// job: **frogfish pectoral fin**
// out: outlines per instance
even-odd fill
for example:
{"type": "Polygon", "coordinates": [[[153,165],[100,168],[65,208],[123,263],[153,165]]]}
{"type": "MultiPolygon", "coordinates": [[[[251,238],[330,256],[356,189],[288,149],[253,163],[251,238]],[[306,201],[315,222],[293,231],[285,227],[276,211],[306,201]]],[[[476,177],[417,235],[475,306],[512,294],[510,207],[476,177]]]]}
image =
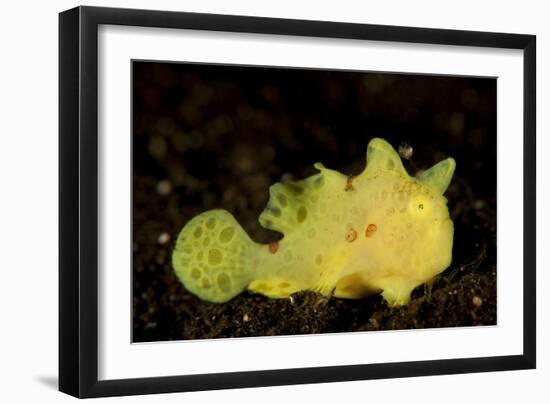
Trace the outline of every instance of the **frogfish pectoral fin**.
{"type": "Polygon", "coordinates": [[[355,299],[359,299],[367,297],[380,292],[380,289],[368,284],[361,273],[354,273],[341,278],[337,283],[334,292],[334,296],[340,298],[355,299]]]}
{"type": "Polygon", "coordinates": [[[393,307],[405,305],[409,303],[412,291],[419,283],[416,281],[405,279],[398,276],[388,278],[383,282],[381,283],[382,289],[382,296],[387,303],[389,307],[393,307]]]}

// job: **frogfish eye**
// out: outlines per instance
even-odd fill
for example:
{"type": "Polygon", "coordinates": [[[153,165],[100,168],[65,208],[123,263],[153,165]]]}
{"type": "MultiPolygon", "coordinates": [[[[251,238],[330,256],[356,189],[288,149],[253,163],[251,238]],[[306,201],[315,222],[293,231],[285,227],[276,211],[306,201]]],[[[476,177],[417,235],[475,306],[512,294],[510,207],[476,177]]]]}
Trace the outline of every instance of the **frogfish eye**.
{"type": "Polygon", "coordinates": [[[421,195],[412,198],[409,204],[409,211],[413,216],[418,218],[427,217],[430,213],[432,209],[431,202],[429,199],[421,195]]]}

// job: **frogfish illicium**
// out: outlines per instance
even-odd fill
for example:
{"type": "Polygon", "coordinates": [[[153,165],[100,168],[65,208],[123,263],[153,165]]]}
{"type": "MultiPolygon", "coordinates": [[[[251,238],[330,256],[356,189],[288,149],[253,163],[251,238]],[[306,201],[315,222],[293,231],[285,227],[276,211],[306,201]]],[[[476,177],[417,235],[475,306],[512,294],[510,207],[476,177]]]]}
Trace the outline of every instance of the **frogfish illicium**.
{"type": "Polygon", "coordinates": [[[175,272],[187,290],[207,301],[226,302],[246,290],[275,298],[285,298],[298,291],[316,291],[326,296],[357,299],[380,292],[390,307],[407,304],[414,288],[430,280],[449,266],[452,258],[453,228],[444,194],[455,171],[455,159],[447,158],[414,177],[407,173],[398,154],[388,142],[376,137],[368,143],[366,167],[360,175],[350,177],[316,163],[317,174],[299,181],[276,183],[269,188],[270,199],[258,220],[263,227],[283,233],[284,237],[276,243],[260,244],[253,241],[229,212],[219,209],[207,211],[192,218],[179,233],[172,256],[172,262],[175,272]]]}

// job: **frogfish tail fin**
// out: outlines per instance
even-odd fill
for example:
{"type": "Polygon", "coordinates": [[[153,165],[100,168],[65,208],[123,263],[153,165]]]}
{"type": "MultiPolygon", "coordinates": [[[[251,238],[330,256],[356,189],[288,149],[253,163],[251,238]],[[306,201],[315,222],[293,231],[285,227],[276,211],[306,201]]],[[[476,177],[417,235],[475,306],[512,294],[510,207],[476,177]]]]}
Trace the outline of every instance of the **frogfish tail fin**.
{"type": "Polygon", "coordinates": [[[226,302],[242,292],[254,278],[254,272],[251,263],[251,257],[256,245],[230,213],[220,209],[215,209],[197,215],[184,226],[177,239],[172,257],[172,264],[176,274],[187,290],[205,300],[213,302],[226,302]]]}

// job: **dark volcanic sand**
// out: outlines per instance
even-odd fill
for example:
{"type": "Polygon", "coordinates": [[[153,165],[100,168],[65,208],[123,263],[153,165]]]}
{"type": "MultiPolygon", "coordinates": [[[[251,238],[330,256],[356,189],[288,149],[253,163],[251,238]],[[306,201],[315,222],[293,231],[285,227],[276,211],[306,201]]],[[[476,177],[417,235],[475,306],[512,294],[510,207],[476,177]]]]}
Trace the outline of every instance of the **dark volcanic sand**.
{"type": "Polygon", "coordinates": [[[133,342],[420,328],[489,325],[496,323],[496,81],[485,79],[300,71],[138,63],[134,67],[133,198],[133,342]],[[255,241],[266,242],[279,239],[282,235],[261,228],[257,219],[267,201],[269,185],[282,179],[303,178],[314,173],[313,162],[319,161],[346,174],[357,174],[364,168],[366,144],[374,136],[384,137],[395,146],[405,140],[414,144],[414,157],[405,164],[410,173],[429,166],[447,156],[457,159],[457,172],[446,194],[455,229],[452,265],[430,284],[417,287],[408,306],[390,309],[379,296],[358,300],[327,298],[312,292],[300,292],[287,299],[269,299],[264,296],[244,293],[226,304],[207,303],[187,292],[175,275],[170,263],[174,240],[184,224],[199,212],[214,208],[228,209],[255,241]]]}

